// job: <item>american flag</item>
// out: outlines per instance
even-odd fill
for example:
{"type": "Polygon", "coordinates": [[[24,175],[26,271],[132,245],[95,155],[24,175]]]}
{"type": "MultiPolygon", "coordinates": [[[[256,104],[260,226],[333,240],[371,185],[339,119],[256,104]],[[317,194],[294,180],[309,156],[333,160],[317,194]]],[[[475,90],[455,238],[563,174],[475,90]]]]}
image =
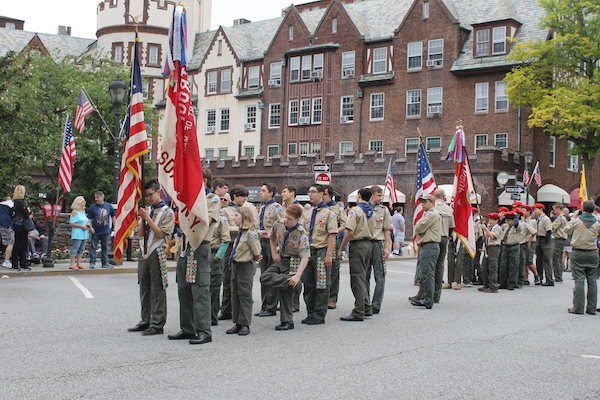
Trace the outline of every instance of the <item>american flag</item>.
{"type": "Polygon", "coordinates": [[[89,101],[86,96],[83,90],[81,90],[78,102],[74,124],[80,133],[84,131],[85,127],[85,117],[91,113],[94,109],[89,101]]]}
{"type": "Polygon", "coordinates": [[[393,204],[398,202],[398,201],[394,179],[392,165],[392,161],[390,158],[386,179],[386,190],[389,191],[389,200],[388,205],[391,211],[393,208],[393,204]]]}
{"type": "Polygon", "coordinates": [[[523,181],[524,185],[529,185],[529,184],[531,181],[531,176],[530,176],[528,163],[525,163],[524,167],[523,176],[523,181]]]}
{"type": "MultiPolygon", "coordinates": [[[[419,198],[425,195],[434,193],[436,186],[433,174],[422,142],[421,141],[419,148],[417,163],[416,189],[415,194],[415,202],[413,218],[413,227],[420,220],[424,212],[419,198]]],[[[412,239],[416,241],[416,234],[412,239]]]]}
{"type": "Polygon", "coordinates": [[[137,206],[142,197],[142,189],[143,179],[142,175],[143,155],[148,153],[148,142],[144,119],[144,107],[139,55],[139,40],[136,34],[135,43],[135,50],[133,68],[133,79],[130,98],[130,105],[125,125],[125,135],[119,185],[115,232],[115,249],[114,256],[117,261],[122,260],[127,240],[137,225],[137,206]]]}
{"type": "Polygon", "coordinates": [[[70,115],[68,113],[65,127],[64,138],[61,157],[61,160],[59,168],[59,181],[65,193],[70,192],[73,173],[73,162],[76,157],[76,152],[72,128],[72,124],[70,119],[70,115]]]}
{"type": "Polygon", "coordinates": [[[539,165],[539,161],[537,162],[532,174],[533,179],[540,188],[542,185],[542,180],[539,165]]]}

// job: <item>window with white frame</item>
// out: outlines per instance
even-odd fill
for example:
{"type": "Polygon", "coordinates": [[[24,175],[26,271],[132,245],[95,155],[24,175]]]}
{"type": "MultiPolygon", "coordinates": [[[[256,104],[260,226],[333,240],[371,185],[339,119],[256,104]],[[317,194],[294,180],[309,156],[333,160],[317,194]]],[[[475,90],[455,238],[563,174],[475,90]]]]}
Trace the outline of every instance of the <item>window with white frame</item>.
{"type": "Polygon", "coordinates": [[[443,66],[443,59],[444,39],[437,39],[435,40],[430,40],[428,43],[428,61],[427,66],[435,67],[436,66],[443,66]]]}
{"type": "Polygon", "coordinates": [[[501,81],[497,81],[495,84],[495,111],[499,112],[500,111],[508,111],[508,97],[506,93],[507,86],[507,82],[501,81]]]}
{"type": "Polygon", "coordinates": [[[230,69],[225,69],[221,71],[221,93],[224,93],[231,92],[231,76],[232,70],[230,69]]]}
{"type": "Polygon", "coordinates": [[[288,155],[297,154],[297,143],[288,143],[288,155]]]}
{"type": "Polygon", "coordinates": [[[222,55],[223,41],[224,40],[220,39],[218,41],[217,51],[217,55],[222,55]]]}
{"type": "Polygon", "coordinates": [[[251,129],[255,129],[256,127],[257,110],[257,106],[256,105],[252,105],[250,106],[246,106],[246,119],[245,128],[251,129]]]}
{"type": "Polygon", "coordinates": [[[277,155],[279,152],[279,146],[277,145],[269,145],[267,149],[267,161],[271,161],[273,156],[277,155]]]}
{"type": "Polygon", "coordinates": [[[428,1],[424,1],[422,4],[422,19],[428,19],[429,17],[429,3],[428,1]]]}
{"type": "Polygon", "coordinates": [[[426,150],[429,151],[435,148],[441,148],[442,146],[442,141],[441,137],[437,136],[439,137],[427,137],[426,140],[426,150]]]}
{"type": "Polygon", "coordinates": [[[299,153],[302,159],[305,159],[307,154],[308,154],[309,144],[310,143],[304,142],[299,144],[299,153]]]}
{"type": "Polygon", "coordinates": [[[353,142],[351,141],[342,141],[339,143],[340,157],[341,158],[343,158],[344,154],[353,150],[353,142]]]}
{"type": "Polygon", "coordinates": [[[476,134],[474,137],[474,152],[476,153],[478,148],[489,145],[488,144],[488,135],[486,134],[476,134]]]}
{"type": "Polygon", "coordinates": [[[12,30],[16,29],[16,24],[11,22],[8,22],[5,24],[5,28],[8,29],[14,29],[12,30]]]}
{"type": "Polygon", "coordinates": [[[420,142],[419,138],[406,138],[405,141],[405,155],[409,154],[410,153],[415,153],[417,152],[419,148],[420,142]]]}
{"type": "Polygon", "coordinates": [[[218,158],[222,160],[228,157],[228,148],[220,148],[218,150],[219,154],[218,158]]]}
{"type": "Polygon", "coordinates": [[[341,106],[340,121],[343,123],[348,123],[353,121],[354,115],[354,96],[341,96],[341,106]]]}
{"type": "Polygon", "coordinates": [[[296,82],[300,80],[300,57],[292,57],[290,60],[290,82],[296,82]]]}
{"type": "Polygon", "coordinates": [[[489,55],[489,49],[490,33],[489,29],[481,29],[476,31],[476,56],[489,55]]]}
{"type": "Polygon", "coordinates": [[[373,50],[373,74],[379,74],[387,72],[387,48],[377,48],[373,50]]]}
{"type": "Polygon", "coordinates": [[[311,55],[305,55],[307,56],[302,56],[302,70],[301,79],[304,80],[309,80],[311,77],[311,69],[312,59],[311,55]]]}
{"type": "Polygon", "coordinates": [[[205,159],[211,160],[210,159],[214,158],[214,149],[212,148],[206,148],[205,151],[205,159]]]}
{"type": "Polygon", "coordinates": [[[260,67],[258,66],[253,66],[248,68],[248,89],[254,89],[259,87],[259,77],[260,67]]]}
{"type": "Polygon", "coordinates": [[[332,33],[337,33],[338,22],[337,18],[333,17],[331,21],[332,21],[332,33]]]}
{"type": "Polygon", "coordinates": [[[269,104],[269,128],[276,128],[280,127],[281,121],[281,104],[277,103],[273,104],[269,104]]]}
{"type": "Polygon", "coordinates": [[[245,146],[244,149],[244,156],[249,157],[253,162],[254,158],[255,152],[255,147],[253,146],[245,146]]]}
{"type": "Polygon", "coordinates": [[[501,27],[497,27],[493,28],[492,37],[492,54],[502,54],[506,53],[506,25],[501,27]]]}
{"type": "Polygon", "coordinates": [[[224,109],[220,109],[220,121],[219,132],[227,132],[229,131],[230,121],[230,110],[227,108],[222,108],[224,109]]]}
{"type": "Polygon", "coordinates": [[[551,167],[555,167],[556,157],[556,137],[554,136],[550,136],[549,149],[549,158],[550,158],[549,162],[549,166],[551,167]]]}
{"type": "Polygon", "coordinates": [[[281,84],[282,64],[281,62],[274,62],[270,64],[270,72],[269,85],[279,85],[281,84]]]}
{"type": "Polygon", "coordinates": [[[370,103],[370,121],[384,120],[384,93],[377,93],[371,94],[370,103]]]}
{"type": "Polygon", "coordinates": [[[321,142],[312,142],[311,145],[311,153],[315,154],[319,154],[321,150],[321,142]]]}
{"type": "Polygon", "coordinates": [[[415,117],[420,116],[421,112],[421,89],[415,89],[413,90],[407,90],[406,95],[407,100],[406,117],[415,117]]]}
{"type": "Polygon", "coordinates": [[[156,65],[160,64],[159,57],[159,45],[148,45],[148,64],[156,65]]]}
{"type": "Polygon", "coordinates": [[[313,57],[313,69],[314,71],[323,70],[324,56],[325,55],[321,53],[319,54],[315,54],[313,57]]]}
{"type": "Polygon", "coordinates": [[[442,113],[443,99],[443,87],[437,87],[435,88],[427,88],[427,115],[434,115],[442,113]]]}
{"type": "Polygon", "coordinates": [[[122,63],[123,59],[123,46],[120,44],[117,44],[113,45],[113,60],[118,63],[122,63]]]}
{"type": "Polygon", "coordinates": [[[294,36],[294,26],[292,25],[291,24],[288,28],[288,40],[291,41],[293,40],[294,36]]]}
{"type": "Polygon", "coordinates": [[[207,73],[207,94],[216,94],[217,92],[217,88],[218,72],[216,71],[211,71],[207,73]]]}
{"type": "Polygon", "coordinates": [[[355,54],[354,50],[349,52],[342,52],[342,78],[354,77],[355,73],[355,54]]]}
{"type": "Polygon", "coordinates": [[[149,99],[150,83],[149,81],[144,81],[142,85],[143,85],[142,92],[142,96],[144,100],[148,100],[149,99]]]}
{"type": "Polygon", "coordinates": [[[299,101],[297,100],[291,100],[289,103],[289,114],[288,125],[298,125],[299,109],[299,101]]]}
{"type": "Polygon", "coordinates": [[[414,42],[412,43],[408,43],[407,48],[408,46],[408,62],[407,60],[408,69],[411,70],[422,69],[422,42],[414,42]]]}
{"type": "Polygon", "coordinates": [[[369,150],[374,151],[376,151],[376,157],[379,158],[383,157],[383,140],[369,140],[369,150]]]}
{"type": "Polygon", "coordinates": [[[321,124],[322,120],[322,98],[314,98],[312,101],[312,123],[315,124],[321,124]]]}
{"type": "Polygon", "coordinates": [[[488,92],[489,86],[487,82],[481,83],[475,83],[475,112],[488,112],[488,92]]]}
{"type": "Polygon", "coordinates": [[[215,132],[216,120],[216,110],[207,110],[207,115],[206,132],[207,134],[211,134],[215,132]]]}
{"type": "Polygon", "coordinates": [[[572,141],[568,141],[567,143],[568,155],[568,170],[573,171],[578,171],[579,158],[578,155],[575,155],[571,154],[572,151],[576,144],[572,141]]]}
{"type": "Polygon", "coordinates": [[[301,99],[300,104],[301,105],[300,112],[300,118],[304,118],[300,120],[301,125],[302,124],[308,124],[310,121],[310,112],[311,108],[310,106],[311,100],[309,99],[301,99]]]}
{"type": "Polygon", "coordinates": [[[508,146],[508,134],[506,133],[495,133],[494,136],[494,146],[501,148],[507,148],[508,146]]]}

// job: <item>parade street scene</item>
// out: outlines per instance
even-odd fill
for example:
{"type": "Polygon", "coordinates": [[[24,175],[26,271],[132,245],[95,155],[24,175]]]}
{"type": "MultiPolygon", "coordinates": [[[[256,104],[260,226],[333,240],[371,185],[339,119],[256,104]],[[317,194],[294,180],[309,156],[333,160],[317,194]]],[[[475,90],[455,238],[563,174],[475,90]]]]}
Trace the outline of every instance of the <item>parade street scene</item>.
{"type": "Polygon", "coordinates": [[[3,344],[0,399],[97,399],[146,398],[260,399],[279,397],[298,399],[600,399],[596,380],[600,366],[598,283],[600,276],[600,118],[600,0],[319,0],[291,5],[282,0],[245,1],[83,0],[76,2],[32,0],[27,8],[7,0],[0,8],[0,303],[3,344]]]}

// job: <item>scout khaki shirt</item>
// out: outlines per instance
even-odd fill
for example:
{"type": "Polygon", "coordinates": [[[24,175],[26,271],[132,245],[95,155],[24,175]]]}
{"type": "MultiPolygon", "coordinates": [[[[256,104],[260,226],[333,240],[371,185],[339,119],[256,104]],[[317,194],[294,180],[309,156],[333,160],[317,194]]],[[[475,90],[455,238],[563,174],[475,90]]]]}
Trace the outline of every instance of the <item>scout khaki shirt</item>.
{"type": "Polygon", "coordinates": [[[488,238],[488,246],[495,246],[500,245],[503,237],[503,231],[499,224],[497,224],[490,228],[490,233],[491,233],[493,237],[488,238]]]}
{"type": "Polygon", "coordinates": [[[233,261],[242,263],[252,261],[255,256],[261,254],[262,249],[258,235],[258,234],[254,228],[252,228],[241,233],[237,248],[235,250],[233,261]]]}
{"type": "Polygon", "coordinates": [[[374,224],[373,239],[381,241],[385,240],[385,231],[389,232],[392,227],[392,218],[388,209],[388,208],[380,204],[378,204],[374,206],[373,205],[374,211],[372,218],[374,218],[374,224]]]}
{"type": "MultiPolygon", "coordinates": [[[[314,224],[312,238],[310,246],[313,249],[327,248],[330,234],[337,234],[338,227],[337,216],[328,206],[318,209],[315,218],[316,220],[314,224]]],[[[304,212],[304,228],[308,235],[310,235],[310,226],[313,210],[316,207],[313,205],[312,207],[304,212]]]]}
{"type": "Polygon", "coordinates": [[[356,206],[351,208],[348,212],[348,219],[346,222],[346,228],[354,232],[350,241],[353,242],[357,240],[368,239],[373,239],[373,234],[370,232],[373,232],[375,226],[373,222],[373,216],[368,219],[361,207],[356,206]]]}
{"type": "Polygon", "coordinates": [[[346,221],[347,221],[347,217],[345,212],[342,207],[339,206],[339,204],[335,204],[337,205],[333,205],[329,206],[331,210],[335,213],[337,217],[338,227],[345,227],[346,221]]]}
{"type": "Polygon", "coordinates": [[[439,212],[434,208],[432,208],[424,212],[422,216],[414,227],[415,234],[417,235],[417,244],[421,244],[431,242],[441,242],[441,218],[439,212]]]}
{"type": "Polygon", "coordinates": [[[567,224],[567,219],[564,214],[560,214],[562,215],[556,217],[554,221],[552,222],[553,234],[555,238],[564,239],[568,238],[567,237],[567,233],[565,232],[565,228],[567,224]]]}
{"type": "Polygon", "coordinates": [[[453,210],[442,200],[436,200],[434,208],[437,210],[440,215],[441,219],[441,237],[448,237],[450,229],[454,228],[453,210]]]}
{"type": "MultiPolygon", "coordinates": [[[[308,236],[304,228],[301,225],[289,234],[283,254],[283,257],[297,256],[301,258],[309,258],[311,254],[310,249],[310,243],[308,239],[308,236]]],[[[269,237],[271,239],[275,239],[276,245],[279,249],[282,246],[286,230],[284,222],[280,220],[275,223],[269,237]]]]}
{"type": "Polygon", "coordinates": [[[239,207],[247,207],[251,209],[255,218],[256,223],[258,223],[258,219],[256,210],[254,206],[247,202],[241,206],[233,205],[229,205],[221,209],[227,218],[230,232],[231,238],[234,239],[239,231],[239,227],[235,224],[235,216],[239,207]]]}
{"type": "Polygon", "coordinates": [[[524,228],[522,232],[522,237],[520,243],[522,244],[526,244],[531,236],[536,234],[535,233],[537,232],[536,228],[531,225],[530,223],[531,219],[527,220],[524,219],[519,221],[519,225],[524,225],[524,228]]]}
{"type": "Polygon", "coordinates": [[[520,244],[521,239],[523,234],[523,230],[525,229],[523,225],[519,223],[519,226],[511,226],[507,223],[503,225],[503,244],[507,246],[511,246],[516,244],[520,244]],[[505,235],[508,231],[508,236],[505,235]]]}
{"type": "Polygon", "coordinates": [[[546,215],[545,214],[538,218],[537,235],[545,237],[547,231],[551,231],[552,229],[552,224],[550,218],[546,215]]]}
{"type": "Polygon", "coordinates": [[[572,234],[571,244],[573,249],[586,250],[597,250],[597,239],[600,234],[600,223],[596,222],[588,229],[582,220],[578,218],[572,218],[567,224],[564,231],[568,234],[572,234]]]}
{"type": "MultiPolygon", "coordinates": [[[[264,208],[265,209],[262,223],[263,221],[264,230],[271,231],[274,224],[277,220],[283,219],[283,215],[284,208],[278,203],[275,202],[268,205],[262,205],[259,214],[258,212],[259,218],[264,208]]],[[[260,220],[259,225],[260,227],[260,220]]]]}
{"type": "Polygon", "coordinates": [[[213,233],[216,227],[216,222],[220,220],[220,212],[219,214],[221,208],[220,203],[220,197],[213,193],[209,193],[206,197],[207,201],[209,221],[209,229],[203,240],[210,241],[213,237],[213,233]]]}
{"type": "Polygon", "coordinates": [[[143,224],[149,232],[148,238],[151,241],[145,245],[145,237],[144,232],[141,232],[141,227],[142,217],[139,218],[138,227],[138,235],[140,238],[140,248],[143,249],[145,248],[149,250],[162,240],[159,247],[166,247],[168,239],[173,232],[175,218],[173,210],[166,206],[159,208],[155,208],[153,214],[152,219],[154,222],[167,236],[161,239],[154,235],[147,223],[143,224]],[[164,212],[160,212],[165,208],[164,212]]]}
{"type": "Polygon", "coordinates": [[[525,219],[526,223],[530,226],[533,231],[533,238],[532,242],[536,242],[537,238],[536,233],[537,235],[538,223],[537,219],[536,219],[531,216],[525,219]]]}
{"type": "Polygon", "coordinates": [[[221,209],[219,219],[214,230],[212,238],[210,244],[211,249],[218,249],[223,242],[231,242],[231,239],[228,220],[224,213],[223,213],[221,209]]]}

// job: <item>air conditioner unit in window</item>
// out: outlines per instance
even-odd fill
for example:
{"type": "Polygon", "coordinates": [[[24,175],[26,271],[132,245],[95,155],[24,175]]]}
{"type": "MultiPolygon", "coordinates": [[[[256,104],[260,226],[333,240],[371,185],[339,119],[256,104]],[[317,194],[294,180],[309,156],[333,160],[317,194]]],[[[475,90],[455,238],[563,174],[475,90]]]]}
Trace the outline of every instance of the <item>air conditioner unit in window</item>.
{"type": "Polygon", "coordinates": [[[340,120],[342,123],[351,122],[353,121],[353,117],[347,116],[342,116],[341,115],[340,120]]]}
{"type": "Polygon", "coordinates": [[[426,66],[429,67],[434,67],[441,66],[443,61],[440,59],[436,59],[434,60],[427,60],[426,62],[426,66]]]}
{"type": "Polygon", "coordinates": [[[316,81],[320,81],[322,78],[322,70],[316,70],[311,72],[311,79],[315,80],[316,81]]]}
{"type": "Polygon", "coordinates": [[[272,80],[268,80],[268,85],[271,86],[280,86],[281,83],[279,79],[270,79],[272,80]]]}
{"type": "Polygon", "coordinates": [[[345,78],[349,77],[353,77],[355,72],[354,68],[347,68],[342,70],[342,76],[345,78]]]}
{"type": "Polygon", "coordinates": [[[428,106],[428,114],[433,115],[437,115],[442,114],[442,106],[428,106]]]}
{"type": "Polygon", "coordinates": [[[215,131],[215,126],[207,126],[207,133],[214,133],[215,131]]]}
{"type": "Polygon", "coordinates": [[[254,124],[252,123],[248,123],[244,124],[244,130],[246,131],[253,130],[254,128],[254,124]]]}
{"type": "Polygon", "coordinates": [[[299,124],[302,125],[308,125],[310,122],[310,117],[300,117],[299,120],[299,124]]]}

